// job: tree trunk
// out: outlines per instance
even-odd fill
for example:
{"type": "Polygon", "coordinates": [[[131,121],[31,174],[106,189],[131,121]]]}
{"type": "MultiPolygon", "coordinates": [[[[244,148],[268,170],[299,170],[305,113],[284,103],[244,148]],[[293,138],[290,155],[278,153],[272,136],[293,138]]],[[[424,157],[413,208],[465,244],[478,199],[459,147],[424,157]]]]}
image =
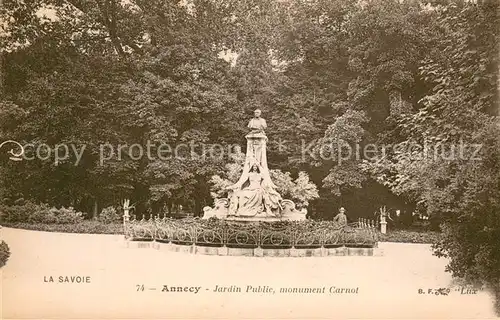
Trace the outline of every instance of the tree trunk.
{"type": "Polygon", "coordinates": [[[92,217],[93,218],[97,217],[98,213],[98,203],[97,199],[94,199],[94,203],[92,217]]]}
{"type": "Polygon", "coordinates": [[[4,82],[4,75],[3,56],[3,52],[0,52],[0,96],[3,96],[3,92],[4,92],[3,88],[4,82]]]}
{"type": "Polygon", "coordinates": [[[200,216],[201,214],[201,205],[202,207],[201,201],[197,198],[195,198],[195,202],[193,216],[200,216]]]}
{"type": "Polygon", "coordinates": [[[173,216],[172,215],[172,203],[169,201],[166,202],[168,214],[169,217],[173,216]]]}

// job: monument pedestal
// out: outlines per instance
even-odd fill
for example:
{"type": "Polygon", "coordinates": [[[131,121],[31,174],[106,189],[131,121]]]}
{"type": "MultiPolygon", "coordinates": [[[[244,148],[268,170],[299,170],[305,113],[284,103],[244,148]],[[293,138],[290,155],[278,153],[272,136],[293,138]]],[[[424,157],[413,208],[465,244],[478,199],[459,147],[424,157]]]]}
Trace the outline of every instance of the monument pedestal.
{"type": "Polygon", "coordinates": [[[278,217],[260,217],[262,216],[254,217],[248,217],[232,216],[228,216],[224,219],[228,221],[247,222],[271,222],[282,221],[282,219],[278,217]]]}
{"type": "Polygon", "coordinates": [[[294,201],[283,199],[277,191],[277,187],[271,180],[271,176],[268,168],[266,150],[267,137],[264,131],[267,127],[265,120],[260,117],[260,111],[256,109],[256,117],[249,121],[248,127],[252,131],[245,136],[247,140],[247,148],[241,175],[237,182],[227,188],[228,194],[228,198],[215,199],[214,204],[214,208],[206,207],[204,209],[203,219],[215,218],[241,222],[256,222],[295,221],[306,220],[305,214],[302,210],[297,210],[294,201]]]}

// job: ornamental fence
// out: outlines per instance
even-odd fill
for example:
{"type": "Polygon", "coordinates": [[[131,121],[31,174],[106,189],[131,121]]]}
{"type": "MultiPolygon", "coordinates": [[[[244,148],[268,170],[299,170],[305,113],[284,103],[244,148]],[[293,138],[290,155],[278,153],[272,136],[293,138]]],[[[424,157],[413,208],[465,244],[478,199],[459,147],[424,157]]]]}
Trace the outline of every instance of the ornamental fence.
{"type": "Polygon", "coordinates": [[[194,218],[174,219],[166,217],[153,216],[146,220],[144,216],[139,220],[132,214],[132,219],[124,218],[124,233],[127,240],[134,241],[152,241],[182,245],[189,245],[219,247],[248,248],[303,248],[359,247],[371,248],[376,246],[378,239],[377,224],[372,220],[364,219],[345,225],[341,225],[332,221],[316,221],[312,220],[298,221],[254,222],[249,223],[224,220],[214,218],[206,219],[194,218]]]}

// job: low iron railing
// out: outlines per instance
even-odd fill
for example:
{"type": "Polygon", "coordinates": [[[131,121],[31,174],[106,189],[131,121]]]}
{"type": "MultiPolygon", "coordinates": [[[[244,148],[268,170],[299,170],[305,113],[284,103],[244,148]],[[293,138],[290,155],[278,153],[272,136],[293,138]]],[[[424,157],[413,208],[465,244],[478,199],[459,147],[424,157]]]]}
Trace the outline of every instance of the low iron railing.
{"type": "Polygon", "coordinates": [[[134,241],[153,241],[183,245],[211,246],[216,247],[259,248],[305,248],[338,247],[342,246],[351,247],[375,247],[378,241],[377,228],[374,222],[370,220],[362,220],[346,225],[341,225],[332,221],[316,221],[312,220],[298,221],[256,222],[246,223],[224,220],[213,218],[206,220],[195,218],[174,219],[166,217],[153,216],[147,220],[143,217],[139,220],[134,216],[124,220],[124,231],[126,239],[134,241]]]}

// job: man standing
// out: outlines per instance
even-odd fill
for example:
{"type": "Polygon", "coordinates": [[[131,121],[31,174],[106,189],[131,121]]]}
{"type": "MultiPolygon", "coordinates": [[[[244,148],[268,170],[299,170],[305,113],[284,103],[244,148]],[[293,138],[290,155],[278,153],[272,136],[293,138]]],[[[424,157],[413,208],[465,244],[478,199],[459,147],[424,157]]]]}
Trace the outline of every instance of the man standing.
{"type": "Polygon", "coordinates": [[[334,217],[333,221],[338,223],[342,226],[346,226],[347,224],[347,218],[345,214],[345,210],[342,206],[339,210],[339,214],[338,214],[334,217]]]}

